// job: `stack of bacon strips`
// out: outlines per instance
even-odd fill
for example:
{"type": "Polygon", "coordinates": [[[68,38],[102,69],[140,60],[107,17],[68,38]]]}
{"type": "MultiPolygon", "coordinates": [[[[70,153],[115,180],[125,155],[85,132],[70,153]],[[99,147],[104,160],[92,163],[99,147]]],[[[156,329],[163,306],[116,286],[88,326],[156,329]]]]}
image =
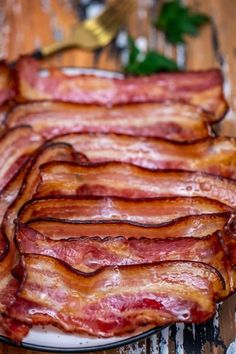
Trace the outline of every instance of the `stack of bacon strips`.
{"type": "Polygon", "coordinates": [[[1,110],[0,171],[0,219],[1,223],[0,246],[0,302],[1,332],[19,343],[35,324],[51,324],[66,332],[108,337],[128,334],[148,326],[161,326],[180,321],[194,323],[204,322],[214,315],[217,302],[231,295],[236,290],[236,220],[234,215],[236,206],[236,139],[214,136],[212,125],[222,119],[227,109],[222,90],[222,77],[218,70],[197,72],[163,73],[147,77],[110,78],[101,76],[67,75],[57,69],[49,70],[48,75],[41,75],[36,62],[28,58],[22,58],[13,74],[6,66],[1,65],[0,101],[5,103],[1,110]]]}

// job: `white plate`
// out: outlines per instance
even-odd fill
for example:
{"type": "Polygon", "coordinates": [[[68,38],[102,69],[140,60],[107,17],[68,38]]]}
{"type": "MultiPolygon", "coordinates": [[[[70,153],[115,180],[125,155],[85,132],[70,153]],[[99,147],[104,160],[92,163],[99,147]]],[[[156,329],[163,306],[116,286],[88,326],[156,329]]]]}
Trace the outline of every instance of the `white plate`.
{"type": "MultiPolygon", "coordinates": [[[[52,326],[34,326],[29,333],[20,346],[25,348],[43,351],[60,352],[67,353],[74,352],[87,352],[111,349],[117,347],[129,344],[150,336],[162,330],[164,327],[146,328],[125,336],[106,338],[97,338],[90,336],[67,334],[52,326]]],[[[4,342],[8,344],[15,345],[10,339],[3,335],[0,330],[0,341],[4,342]]]]}

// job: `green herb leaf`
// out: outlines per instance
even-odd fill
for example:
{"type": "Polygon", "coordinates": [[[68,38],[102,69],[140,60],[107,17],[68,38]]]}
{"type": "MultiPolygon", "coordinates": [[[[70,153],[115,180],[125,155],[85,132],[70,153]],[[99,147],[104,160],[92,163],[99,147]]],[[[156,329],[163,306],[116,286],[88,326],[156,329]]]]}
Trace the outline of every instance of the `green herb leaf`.
{"type": "Polygon", "coordinates": [[[186,35],[197,36],[200,27],[210,21],[210,17],[202,13],[194,13],[188,6],[182,5],[180,0],[173,0],[163,4],[161,8],[159,17],[155,23],[155,26],[164,32],[167,40],[172,44],[185,43],[184,36],[186,35]]]}
{"type": "Polygon", "coordinates": [[[127,64],[124,68],[125,73],[136,75],[148,75],[156,72],[163,71],[177,71],[178,67],[176,63],[170,59],[153,50],[147,51],[146,53],[142,53],[136,46],[134,40],[129,36],[129,59],[127,64]]]}

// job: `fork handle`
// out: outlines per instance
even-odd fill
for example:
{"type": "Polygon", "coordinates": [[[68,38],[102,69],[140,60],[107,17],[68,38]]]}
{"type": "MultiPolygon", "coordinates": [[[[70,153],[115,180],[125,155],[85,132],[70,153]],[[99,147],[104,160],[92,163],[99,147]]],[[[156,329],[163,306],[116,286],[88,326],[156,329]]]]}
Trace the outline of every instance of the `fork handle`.
{"type": "Polygon", "coordinates": [[[36,59],[41,59],[48,56],[53,55],[53,54],[63,50],[69,48],[76,46],[76,45],[74,42],[70,41],[59,41],[61,42],[56,42],[52,43],[49,45],[45,46],[38,50],[34,51],[31,55],[36,59]]]}

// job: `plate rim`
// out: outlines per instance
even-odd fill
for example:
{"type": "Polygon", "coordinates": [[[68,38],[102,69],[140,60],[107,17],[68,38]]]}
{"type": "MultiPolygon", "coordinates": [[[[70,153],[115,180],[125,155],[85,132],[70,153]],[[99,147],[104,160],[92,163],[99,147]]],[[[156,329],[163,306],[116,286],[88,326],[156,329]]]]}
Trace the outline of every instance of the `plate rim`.
{"type": "Polygon", "coordinates": [[[164,326],[158,327],[157,326],[146,331],[128,338],[111,343],[100,345],[92,346],[68,348],[56,347],[33,344],[25,342],[24,341],[18,344],[12,340],[5,336],[0,334],[0,342],[10,345],[17,348],[21,348],[38,351],[56,353],[82,353],[95,352],[114,349],[122,346],[129,345],[140,340],[145,339],[153,335],[158,333],[162,330],[170,326],[170,324],[164,326]]]}

